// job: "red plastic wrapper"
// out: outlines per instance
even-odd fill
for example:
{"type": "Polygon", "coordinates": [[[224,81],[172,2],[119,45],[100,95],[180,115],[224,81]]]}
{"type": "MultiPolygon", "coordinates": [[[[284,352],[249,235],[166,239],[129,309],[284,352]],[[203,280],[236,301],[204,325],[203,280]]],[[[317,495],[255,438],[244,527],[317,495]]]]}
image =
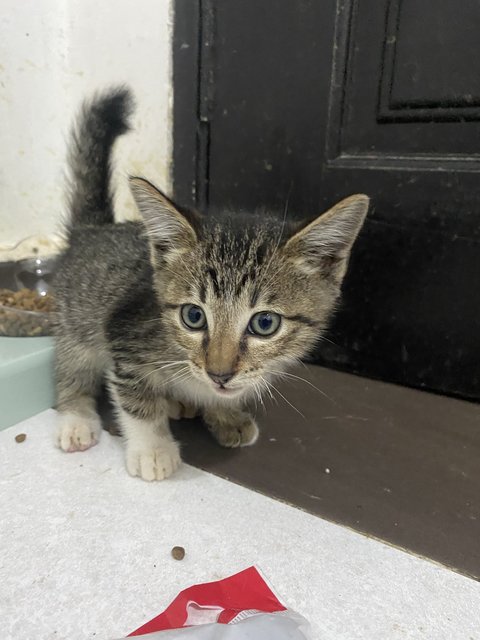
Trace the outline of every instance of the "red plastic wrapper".
{"type": "Polygon", "coordinates": [[[300,616],[283,605],[256,567],[251,567],[239,573],[219,581],[192,586],[181,592],[167,608],[164,612],[131,633],[128,637],[135,637],[147,640],[310,640],[308,623],[300,616]]]}

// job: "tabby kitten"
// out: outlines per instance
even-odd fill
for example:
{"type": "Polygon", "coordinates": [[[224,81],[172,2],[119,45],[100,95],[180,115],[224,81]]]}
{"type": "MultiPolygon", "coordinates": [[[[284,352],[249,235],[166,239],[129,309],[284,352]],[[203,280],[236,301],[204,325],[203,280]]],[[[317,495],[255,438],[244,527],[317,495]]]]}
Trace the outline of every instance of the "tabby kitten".
{"type": "Polygon", "coordinates": [[[115,224],[112,204],[110,156],[114,140],[127,130],[133,102],[128,90],[118,87],[84,105],[73,133],[69,152],[70,186],[68,246],[60,261],[55,284],[58,307],[56,334],[56,377],[59,418],[58,444],[65,452],[82,451],[96,444],[102,431],[94,400],[102,381],[106,379],[126,444],[126,465],[129,473],[149,481],[168,477],[181,463],[179,447],[169,431],[169,417],[199,413],[220,445],[234,447],[253,444],[258,438],[258,427],[246,407],[249,399],[268,390],[272,379],[292,363],[303,357],[317,341],[338,298],[350,251],[367,213],[368,199],[364,194],[347,198],[317,219],[300,225],[272,217],[258,217],[240,212],[204,216],[179,207],[146,180],[135,176],[129,182],[143,221],[115,224]]]}

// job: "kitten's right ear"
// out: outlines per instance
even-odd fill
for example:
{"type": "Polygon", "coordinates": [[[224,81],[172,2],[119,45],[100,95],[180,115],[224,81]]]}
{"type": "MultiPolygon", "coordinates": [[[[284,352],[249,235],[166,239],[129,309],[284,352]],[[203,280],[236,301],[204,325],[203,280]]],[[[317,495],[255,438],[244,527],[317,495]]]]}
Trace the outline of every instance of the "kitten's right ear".
{"type": "Polygon", "coordinates": [[[181,253],[192,248],[197,243],[197,235],[190,221],[178,209],[171,200],[145,179],[137,177],[130,177],[130,187],[144,223],[149,240],[153,248],[167,258],[174,253],[181,253]]]}

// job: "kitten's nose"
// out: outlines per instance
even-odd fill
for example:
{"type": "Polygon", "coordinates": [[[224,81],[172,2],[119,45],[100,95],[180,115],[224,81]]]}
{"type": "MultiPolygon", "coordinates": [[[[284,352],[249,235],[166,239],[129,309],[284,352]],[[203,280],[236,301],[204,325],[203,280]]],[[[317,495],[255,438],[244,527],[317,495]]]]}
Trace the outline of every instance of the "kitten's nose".
{"type": "Polygon", "coordinates": [[[216,383],[222,385],[226,384],[229,381],[233,378],[234,374],[233,372],[223,373],[215,373],[208,371],[207,372],[208,376],[216,383]]]}

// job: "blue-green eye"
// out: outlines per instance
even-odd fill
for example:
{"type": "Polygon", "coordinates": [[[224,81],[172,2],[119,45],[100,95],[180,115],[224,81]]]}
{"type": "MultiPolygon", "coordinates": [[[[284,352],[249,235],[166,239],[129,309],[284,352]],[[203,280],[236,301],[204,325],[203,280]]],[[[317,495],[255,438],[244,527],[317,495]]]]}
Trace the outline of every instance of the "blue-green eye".
{"type": "Polygon", "coordinates": [[[274,312],[265,311],[254,314],[250,320],[248,327],[248,331],[252,334],[264,337],[268,337],[271,336],[277,332],[281,324],[281,316],[274,312]]]}
{"type": "Polygon", "coordinates": [[[204,330],[207,326],[206,317],[204,312],[199,306],[192,304],[186,304],[181,307],[181,317],[183,322],[189,329],[194,330],[204,330]]]}

